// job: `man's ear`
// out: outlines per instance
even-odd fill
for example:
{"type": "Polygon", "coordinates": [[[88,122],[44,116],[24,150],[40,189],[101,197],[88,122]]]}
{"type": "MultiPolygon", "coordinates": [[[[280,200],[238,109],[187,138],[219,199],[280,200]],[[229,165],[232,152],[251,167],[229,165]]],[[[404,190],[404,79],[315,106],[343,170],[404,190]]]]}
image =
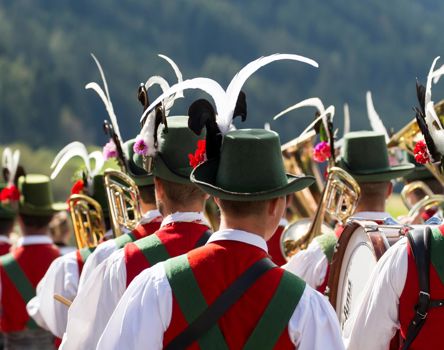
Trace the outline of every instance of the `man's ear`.
{"type": "Polygon", "coordinates": [[[390,181],[387,189],[386,199],[387,199],[392,195],[393,191],[393,183],[394,182],[390,181]]]}
{"type": "Polygon", "coordinates": [[[160,178],[154,177],[154,183],[155,193],[156,199],[161,200],[162,200],[164,196],[164,192],[163,183],[158,179],[160,178]]]}
{"type": "Polygon", "coordinates": [[[271,215],[275,216],[278,208],[278,202],[280,198],[278,197],[279,198],[274,198],[268,201],[268,214],[271,215]]]}

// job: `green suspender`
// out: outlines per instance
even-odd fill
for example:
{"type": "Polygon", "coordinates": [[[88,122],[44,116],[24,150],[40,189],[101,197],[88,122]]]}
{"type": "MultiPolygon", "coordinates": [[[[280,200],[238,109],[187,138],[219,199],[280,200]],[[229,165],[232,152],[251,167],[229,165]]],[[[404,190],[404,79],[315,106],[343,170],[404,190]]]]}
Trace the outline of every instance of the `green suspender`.
{"type": "MultiPolygon", "coordinates": [[[[9,278],[15,286],[26,305],[35,295],[35,290],[33,286],[11,253],[10,253],[0,257],[0,263],[9,278]]],[[[31,317],[30,317],[27,323],[27,327],[31,329],[39,328],[31,317]]]]}
{"type": "MultiPolygon", "coordinates": [[[[171,286],[173,293],[188,324],[190,324],[208,308],[207,304],[195,278],[192,270],[189,264],[186,253],[185,254],[166,261],[165,266],[166,275],[171,286]]],[[[204,350],[208,349],[221,350],[227,350],[228,348],[223,335],[217,323],[203,336],[197,340],[200,349],[204,350]]]]}
{"type": "Polygon", "coordinates": [[[273,349],[276,343],[287,326],[292,315],[305,289],[305,282],[289,272],[285,271],[272,299],[248,340],[244,348],[245,350],[262,349],[273,349]]]}
{"type": "Polygon", "coordinates": [[[95,247],[91,248],[89,247],[85,247],[81,249],[80,248],[79,253],[82,259],[82,262],[85,263],[90,254],[95,250],[95,247]]]}
{"type": "Polygon", "coordinates": [[[167,260],[171,258],[165,247],[158,237],[154,234],[136,241],[133,243],[140,249],[147,260],[151,266],[155,265],[156,263],[167,260]]]}
{"type": "Polygon", "coordinates": [[[131,231],[130,233],[124,234],[120,236],[115,239],[115,244],[117,248],[118,249],[122,248],[128,243],[133,242],[137,239],[131,231]]]}

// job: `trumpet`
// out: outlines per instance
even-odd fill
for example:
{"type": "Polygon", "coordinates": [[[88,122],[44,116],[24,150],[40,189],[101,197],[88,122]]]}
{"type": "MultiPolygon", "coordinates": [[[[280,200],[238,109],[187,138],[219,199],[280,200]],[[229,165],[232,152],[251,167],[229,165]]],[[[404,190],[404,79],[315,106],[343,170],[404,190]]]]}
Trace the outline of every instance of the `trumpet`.
{"type": "Polygon", "coordinates": [[[308,231],[298,229],[299,224],[306,225],[306,222],[297,222],[289,226],[282,235],[281,244],[282,253],[288,259],[295,254],[302,250],[306,249],[313,239],[326,231],[331,232],[331,228],[326,227],[324,220],[326,213],[331,218],[336,220],[341,223],[344,223],[346,219],[354,213],[360,197],[360,189],[359,185],[353,177],[344,170],[338,167],[332,166],[329,170],[327,182],[323,190],[321,200],[317,210],[308,230],[308,231]]]}
{"type": "Polygon", "coordinates": [[[290,173],[297,174],[303,174],[312,175],[316,178],[316,183],[310,187],[294,193],[293,196],[290,207],[291,212],[299,218],[305,218],[313,216],[317,208],[317,202],[319,201],[323,187],[323,182],[321,174],[318,167],[314,163],[312,159],[313,140],[316,134],[313,130],[302,139],[297,138],[285,144],[281,147],[285,169],[290,173]]]}
{"type": "Polygon", "coordinates": [[[123,228],[132,231],[137,225],[141,218],[141,212],[139,200],[139,191],[137,186],[133,180],[127,175],[119,171],[107,169],[104,174],[104,181],[110,213],[111,224],[115,238],[123,234],[123,228]]]}
{"type": "Polygon", "coordinates": [[[94,199],[85,195],[79,194],[72,194],[68,201],[71,216],[73,224],[77,247],[79,249],[96,247],[98,243],[105,235],[105,226],[103,212],[101,205],[94,199]]]}

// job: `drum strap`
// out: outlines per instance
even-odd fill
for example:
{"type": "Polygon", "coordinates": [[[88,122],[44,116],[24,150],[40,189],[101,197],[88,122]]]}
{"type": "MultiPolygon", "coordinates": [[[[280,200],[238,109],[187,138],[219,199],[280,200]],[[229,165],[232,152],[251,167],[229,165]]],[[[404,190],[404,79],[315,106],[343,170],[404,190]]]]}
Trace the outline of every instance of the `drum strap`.
{"type": "Polygon", "coordinates": [[[418,274],[419,292],[418,302],[415,307],[415,315],[409,325],[405,341],[401,350],[407,350],[411,345],[419,333],[425,322],[428,314],[428,310],[432,308],[444,306],[444,299],[436,300],[430,300],[430,285],[429,281],[431,236],[432,236],[431,228],[427,226],[425,229],[416,229],[412,232],[407,233],[408,240],[413,253],[418,274]]]}

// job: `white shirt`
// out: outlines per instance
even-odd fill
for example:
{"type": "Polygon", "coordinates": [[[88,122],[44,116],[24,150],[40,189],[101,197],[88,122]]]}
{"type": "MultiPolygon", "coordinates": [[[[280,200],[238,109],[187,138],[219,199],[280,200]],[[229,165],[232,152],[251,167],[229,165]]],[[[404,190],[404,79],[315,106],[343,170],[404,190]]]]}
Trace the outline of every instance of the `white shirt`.
{"type": "MultiPolygon", "coordinates": [[[[153,267],[144,271],[132,282],[120,301],[105,329],[98,344],[97,349],[163,349],[163,335],[171,322],[172,312],[172,290],[166,277],[163,263],[159,263],[153,267]]],[[[340,335],[338,320],[331,306],[323,296],[307,285],[302,296],[289,322],[288,328],[291,341],[300,350],[333,349],[343,349],[343,345],[340,335]]],[[[235,230],[225,230],[214,233],[208,242],[213,242],[217,240],[234,240],[257,246],[267,251],[266,243],[260,236],[243,231],[235,230]]]]}
{"type": "Polygon", "coordinates": [[[400,326],[398,318],[399,300],[406,282],[408,265],[407,242],[407,238],[403,238],[386,251],[377,264],[364,290],[362,303],[359,308],[355,310],[345,324],[343,332],[344,342],[347,349],[354,350],[385,350],[389,349],[390,341],[400,326]]]}
{"type": "MultiPolygon", "coordinates": [[[[79,285],[79,290],[82,289],[85,282],[91,275],[94,269],[103,261],[107,258],[113,253],[118,250],[114,239],[110,239],[100,244],[88,258],[84,265],[80,278],[79,285]]],[[[161,217],[161,213],[157,210],[151,210],[145,213],[141,219],[138,224],[143,225],[149,223],[155,219],[161,217]]]]}
{"type": "MultiPolygon", "coordinates": [[[[119,249],[101,263],[92,272],[90,276],[85,282],[69,310],[68,317],[68,322],[61,349],[93,349],[96,345],[101,334],[120,299],[126,289],[126,281],[127,277],[126,268],[124,257],[124,249],[119,249]]],[[[174,222],[199,222],[210,227],[203,213],[189,212],[183,213],[176,213],[169,215],[162,220],[161,227],[174,222]]]]}
{"type": "MultiPolygon", "coordinates": [[[[310,244],[307,249],[301,251],[293,256],[288,263],[281,267],[293,273],[301,278],[313,288],[317,288],[323,284],[326,277],[328,266],[328,260],[317,240],[313,240],[310,244]]],[[[368,211],[364,212],[359,212],[354,214],[353,217],[360,220],[383,220],[391,217],[391,215],[385,212],[373,212],[368,211]]]]}
{"type": "Polygon", "coordinates": [[[10,245],[12,244],[10,239],[9,238],[9,237],[1,235],[0,236],[0,243],[5,243],[10,245]]]}

